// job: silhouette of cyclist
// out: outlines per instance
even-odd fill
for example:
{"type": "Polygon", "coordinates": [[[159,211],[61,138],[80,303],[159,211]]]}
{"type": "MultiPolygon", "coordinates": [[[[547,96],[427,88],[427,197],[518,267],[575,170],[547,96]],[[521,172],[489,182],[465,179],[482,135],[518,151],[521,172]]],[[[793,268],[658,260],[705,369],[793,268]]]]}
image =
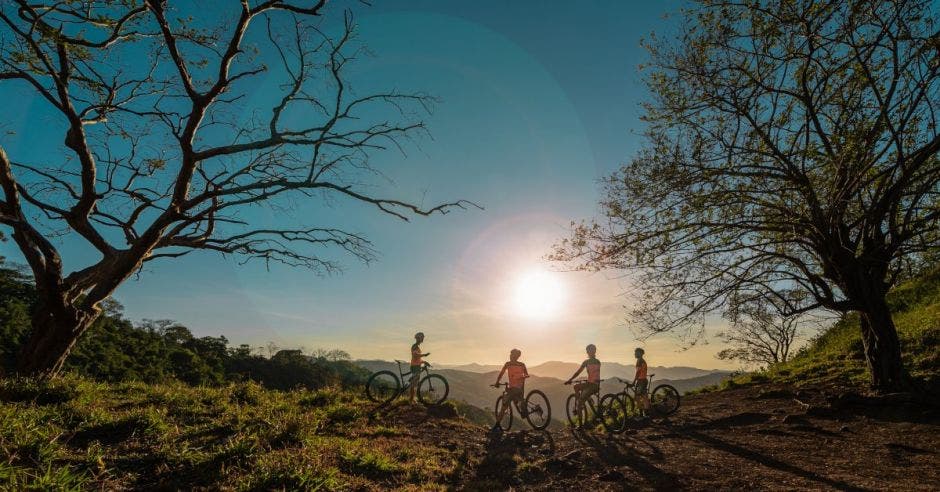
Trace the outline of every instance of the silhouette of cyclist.
{"type": "Polygon", "coordinates": [[[425,336],[422,332],[418,332],[414,335],[415,341],[411,348],[411,356],[410,367],[411,371],[410,376],[410,398],[409,400],[412,405],[415,401],[416,391],[421,369],[424,362],[422,358],[431,354],[421,352],[420,344],[423,343],[425,336]]]}
{"type": "Polygon", "coordinates": [[[529,377],[525,364],[518,360],[521,355],[521,351],[515,348],[510,351],[510,360],[505,363],[497,378],[496,382],[493,386],[498,386],[504,374],[508,374],[508,385],[506,393],[506,400],[499,410],[497,417],[497,421],[491,430],[499,430],[499,421],[500,423],[505,413],[509,410],[511,402],[515,402],[521,413],[523,418],[525,418],[528,410],[524,402],[524,389],[525,379],[529,377]]]}
{"type": "Polygon", "coordinates": [[[565,384],[571,384],[573,380],[586,370],[588,377],[586,382],[581,383],[574,385],[574,390],[578,397],[579,401],[583,401],[592,394],[598,393],[600,381],[600,371],[601,363],[596,357],[596,347],[593,343],[586,346],[587,358],[578,369],[565,384]]]}
{"type": "Polygon", "coordinates": [[[639,404],[640,408],[644,415],[648,415],[650,406],[648,391],[649,387],[648,372],[648,368],[647,363],[644,358],[645,350],[639,347],[635,349],[636,365],[635,377],[633,382],[636,398],[639,404]]]}

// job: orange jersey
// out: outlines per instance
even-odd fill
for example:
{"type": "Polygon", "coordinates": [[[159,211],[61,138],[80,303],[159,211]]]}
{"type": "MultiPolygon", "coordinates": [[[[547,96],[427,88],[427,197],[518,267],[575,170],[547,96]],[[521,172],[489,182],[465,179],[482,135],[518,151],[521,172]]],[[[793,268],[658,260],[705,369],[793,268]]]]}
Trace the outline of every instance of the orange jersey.
{"type": "Polygon", "coordinates": [[[417,343],[414,343],[411,349],[411,359],[410,366],[419,366],[423,364],[421,349],[417,343]]]}
{"type": "Polygon", "coordinates": [[[600,372],[601,362],[597,359],[592,357],[592,358],[586,360],[582,363],[582,367],[586,369],[588,377],[588,382],[595,383],[599,383],[601,378],[600,377],[600,372]]]}
{"type": "Polygon", "coordinates": [[[508,375],[509,388],[524,388],[525,379],[528,375],[525,363],[509,361],[504,366],[504,371],[506,371],[508,375]]]}
{"type": "Polygon", "coordinates": [[[642,359],[639,359],[636,365],[636,371],[635,380],[644,380],[648,379],[648,369],[646,361],[642,359]]]}

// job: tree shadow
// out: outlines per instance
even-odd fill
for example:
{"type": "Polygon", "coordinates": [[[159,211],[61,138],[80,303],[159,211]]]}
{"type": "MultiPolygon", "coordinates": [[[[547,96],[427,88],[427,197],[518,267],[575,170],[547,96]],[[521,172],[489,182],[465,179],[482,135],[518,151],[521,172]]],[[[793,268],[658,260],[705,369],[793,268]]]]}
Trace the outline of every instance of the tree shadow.
{"type": "Polygon", "coordinates": [[[576,431],[572,430],[572,435],[576,440],[590,448],[596,456],[607,466],[626,466],[632,470],[644,480],[645,485],[658,489],[674,489],[682,487],[682,483],[676,476],[661,469],[653,461],[663,461],[664,455],[660,449],[647,440],[628,435],[613,436],[608,434],[602,437],[590,432],[576,431]]]}
{"type": "Polygon", "coordinates": [[[687,428],[679,435],[697,441],[709,447],[738,456],[761,465],[794,475],[821,485],[825,485],[839,490],[850,491],[862,491],[866,489],[837,480],[831,479],[797,466],[766,455],[762,453],[697,431],[687,428]]]}
{"type": "Polygon", "coordinates": [[[485,454],[476,468],[476,472],[472,483],[483,484],[492,484],[497,483],[501,486],[512,486],[524,483],[528,484],[537,483],[548,477],[541,468],[528,465],[536,462],[541,458],[553,456],[556,451],[555,439],[548,430],[535,431],[505,432],[490,432],[484,445],[485,454]],[[523,466],[515,459],[516,454],[521,457],[523,466]]]}
{"type": "Polygon", "coordinates": [[[875,420],[894,422],[919,423],[940,423],[940,407],[934,394],[926,393],[915,394],[909,393],[899,393],[879,395],[865,395],[849,392],[829,399],[827,407],[823,407],[821,413],[827,413],[838,418],[843,418],[850,415],[866,417],[875,420]]]}

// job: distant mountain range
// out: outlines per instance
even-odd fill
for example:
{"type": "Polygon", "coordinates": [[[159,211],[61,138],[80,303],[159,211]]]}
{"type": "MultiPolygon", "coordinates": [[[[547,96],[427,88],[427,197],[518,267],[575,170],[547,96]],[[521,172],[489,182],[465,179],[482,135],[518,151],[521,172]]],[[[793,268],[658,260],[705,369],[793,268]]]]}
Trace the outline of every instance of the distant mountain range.
{"type": "MultiPolygon", "coordinates": [[[[675,367],[651,366],[648,371],[660,378],[674,380],[695,378],[717,373],[724,373],[728,371],[712,370],[681,366],[675,367]]],[[[528,367],[529,374],[565,380],[575,372],[580,364],[572,362],[551,361],[528,367]]],[[[602,362],[603,367],[602,372],[605,377],[611,377],[632,378],[635,372],[635,366],[622,364],[615,362],[602,362]]],[[[448,369],[479,373],[497,371],[501,369],[502,365],[489,365],[473,363],[460,365],[434,365],[438,369],[448,369]]]]}
{"type": "MultiPolygon", "coordinates": [[[[432,366],[432,372],[440,374],[448,380],[450,387],[450,397],[490,411],[501,391],[490,386],[495,380],[501,367],[476,364],[455,366],[432,366]],[[474,368],[478,370],[456,369],[458,368],[474,368]]],[[[572,392],[572,388],[563,384],[581,364],[551,361],[528,368],[531,377],[526,381],[526,390],[539,389],[546,393],[552,406],[553,418],[562,422],[565,418],[564,402],[572,392]]],[[[729,375],[729,371],[706,370],[688,367],[651,367],[649,371],[653,375],[653,386],[660,384],[671,384],[681,393],[719,383],[729,375]]],[[[601,393],[617,392],[623,390],[623,385],[615,381],[613,377],[632,379],[635,370],[634,366],[615,363],[607,363],[602,365],[602,377],[606,379],[602,384],[601,393]]],[[[369,371],[389,370],[398,375],[398,363],[378,360],[358,360],[354,362],[369,371]]],[[[402,368],[407,371],[407,365],[402,368]]]]}

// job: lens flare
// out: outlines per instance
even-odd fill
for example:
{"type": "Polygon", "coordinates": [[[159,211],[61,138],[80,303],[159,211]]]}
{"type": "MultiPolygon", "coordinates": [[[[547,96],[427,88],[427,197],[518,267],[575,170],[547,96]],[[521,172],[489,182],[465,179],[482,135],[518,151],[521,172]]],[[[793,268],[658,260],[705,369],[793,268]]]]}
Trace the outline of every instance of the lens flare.
{"type": "Polygon", "coordinates": [[[515,283],[513,295],[513,305],[517,314],[523,317],[532,319],[545,320],[553,319],[559,315],[563,308],[565,297],[565,286],[558,273],[543,271],[531,271],[522,274],[515,283]]]}

